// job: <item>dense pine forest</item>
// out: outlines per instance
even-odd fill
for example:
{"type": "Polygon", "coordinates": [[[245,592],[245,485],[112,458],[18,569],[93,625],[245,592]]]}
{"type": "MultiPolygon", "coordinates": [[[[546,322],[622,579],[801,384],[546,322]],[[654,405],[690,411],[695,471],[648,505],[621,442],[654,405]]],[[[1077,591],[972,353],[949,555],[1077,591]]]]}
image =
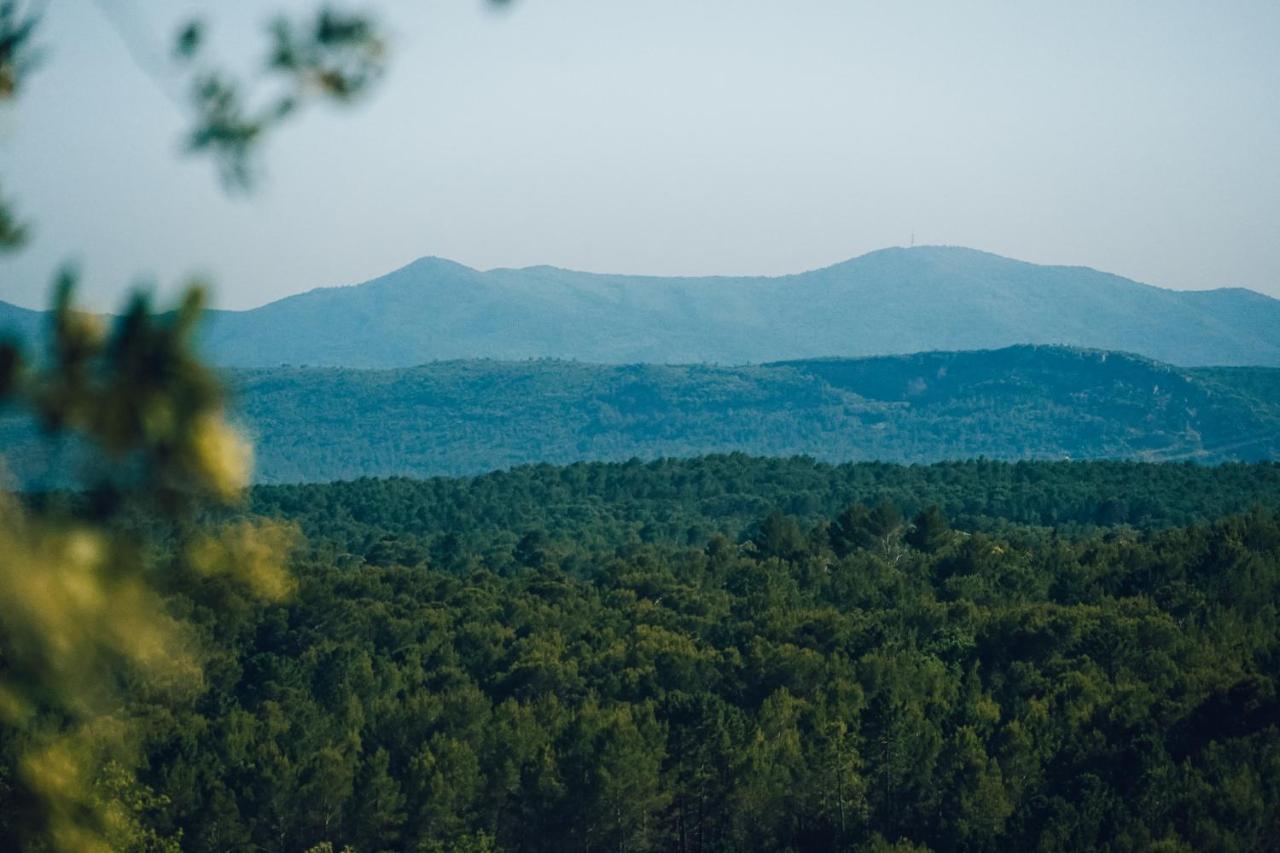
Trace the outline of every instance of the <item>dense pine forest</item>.
{"type": "MultiPolygon", "coordinates": [[[[365,480],[327,485],[255,487],[244,510],[222,510],[196,523],[219,524],[240,513],[279,518],[300,530],[292,594],[273,604],[175,575],[164,597],[203,640],[203,683],[178,703],[127,694],[140,757],[137,780],[108,774],[97,782],[128,807],[133,849],[642,851],[647,850],[1267,850],[1280,838],[1280,466],[963,462],[921,467],[721,456],[680,462],[538,466],[464,480],[365,480]]],[[[0,788],[0,845],[15,850],[26,816],[8,783],[27,733],[5,730],[0,788]]],[[[167,535],[144,516],[131,522],[153,562],[166,561],[167,535]]],[[[30,495],[45,515],[93,513],[92,499],[30,495]]]]}

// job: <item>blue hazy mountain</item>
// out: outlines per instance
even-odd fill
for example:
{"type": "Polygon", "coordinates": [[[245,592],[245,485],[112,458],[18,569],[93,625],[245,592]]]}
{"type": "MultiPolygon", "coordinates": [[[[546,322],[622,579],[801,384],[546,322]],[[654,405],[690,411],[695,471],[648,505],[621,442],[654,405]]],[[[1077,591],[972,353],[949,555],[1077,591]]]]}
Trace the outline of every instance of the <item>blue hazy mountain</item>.
{"type": "MultiPolygon", "coordinates": [[[[251,367],[287,364],[376,368],[411,366],[434,360],[554,358],[602,363],[761,363],[775,360],[998,348],[1021,343],[1078,346],[1131,352],[1179,365],[1280,365],[1280,300],[1242,289],[1182,292],[1150,286],[1088,268],[1034,265],[962,247],[887,248],[826,268],[780,277],[667,278],[584,273],[549,267],[480,271],[440,258],[425,258],[365,284],[313,290],[250,310],[211,312],[202,343],[208,356],[221,365],[251,367]]],[[[38,313],[0,305],[0,323],[28,329],[37,324],[38,313]]]]}
{"type": "Polygon", "coordinates": [[[22,341],[34,341],[43,334],[47,312],[36,311],[20,307],[0,300],[0,337],[14,337],[22,341]]]}
{"type": "Polygon", "coordinates": [[[409,366],[433,360],[485,357],[500,359],[555,358],[602,363],[758,363],[785,359],[998,348],[1019,343],[1068,345],[1126,351],[1179,365],[1280,365],[1280,301],[1241,288],[1187,293],[1157,288],[1087,268],[1039,266],[964,248],[925,247],[878,251],[828,268],[782,277],[665,278],[581,273],[549,267],[479,271],[439,258],[426,258],[363,285],[315,290],[249,311],[216,313],[206,339],[209,352],[220,364],[240,366],[291,364],[363,367],[409,366]]]}

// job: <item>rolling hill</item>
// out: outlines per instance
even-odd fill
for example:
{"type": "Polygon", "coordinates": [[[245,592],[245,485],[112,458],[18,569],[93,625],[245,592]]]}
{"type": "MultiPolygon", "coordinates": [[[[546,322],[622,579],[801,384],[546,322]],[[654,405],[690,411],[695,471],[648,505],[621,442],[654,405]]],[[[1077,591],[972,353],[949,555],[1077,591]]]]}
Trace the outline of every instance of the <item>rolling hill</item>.
{"type": "MultiPolygon", "coordinates": [[[[1187,370],[1124,354],[1066,348],[1023,346],[990,351],[784,362],[759,366],[597,365],[559,361],[504,362],[481,360],[442,362],[408,369],[286,368],[230,370],[235,416],[256,442],[260,482],[348,480],[359,476],[469,474],[531,463],[691,456],[731,452],[778,456],[806,455],[825,461],[925,462],[983,456],[995,459],[1111,458],[1209,462],[1280,459],[1280,370],[1265,368],[1187,370]]],[[[50,457],[29,428],[12,419],[0,422],[0,445],[8,449],[10,467],[24,483],[49,484],[57,479],[50,457]]]]}
{"type": "MultiPolygon", "coordinates": [[[[1161,289],[1086,268],[1034,265],[962,247],[889,248],[823,269],[781,277],[663,278],[583,273],[548,267],[479,271],[440,258],[426,258],[362,285],[314,290],[246,311],[211,311],[202,342],[207,356],[223,366],[269,367],[283,364],[367,368],[408,367],[435,360],[556,358],[608,364],[683,363],[755,364],[779,360],[998,348],[1022,343],[1078,346],[1131,352],[1178,365],[1280,365],[1280,300],[1242,289],[1183,292],[1161,289]]],[[[0,306],[0,323],[28,332],[38,324],[38,313],[0,306]]]]}

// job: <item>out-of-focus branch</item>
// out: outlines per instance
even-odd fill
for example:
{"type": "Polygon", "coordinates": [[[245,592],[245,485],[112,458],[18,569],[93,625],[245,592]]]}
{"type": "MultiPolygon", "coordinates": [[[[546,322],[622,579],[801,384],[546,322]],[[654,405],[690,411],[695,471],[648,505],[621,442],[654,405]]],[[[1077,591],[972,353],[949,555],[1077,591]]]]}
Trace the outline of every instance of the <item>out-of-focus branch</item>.
{"type": "Polygon", "coordinates": [[[47,2],[35,4],[25,4],[15,0],[0,0],[0,101],[16,97],[27,75],[39,61],[40,55],[33,42],[33,36],[40,21],[47,2]]]}
{"type": "Polygon", "coordinates": [[[0,253],[13,251],[22,247],[26,242],[29,235],[29,225],[19,220],[6,198],[0,193],[0,253]]]}
{"type": "MultiPolygon", "coordinates": [[[[40,54],[33,41],[33,36],[41,19],[46,3],[24,4],[14,0],[0,0],[0,103],[17,97],[27,76],[40,60],[40,54]]],[[[0,194],[0,253],[10,252],[23,247],[29,235],[29,229],[14,212],[9,201],[0,194]]]]}

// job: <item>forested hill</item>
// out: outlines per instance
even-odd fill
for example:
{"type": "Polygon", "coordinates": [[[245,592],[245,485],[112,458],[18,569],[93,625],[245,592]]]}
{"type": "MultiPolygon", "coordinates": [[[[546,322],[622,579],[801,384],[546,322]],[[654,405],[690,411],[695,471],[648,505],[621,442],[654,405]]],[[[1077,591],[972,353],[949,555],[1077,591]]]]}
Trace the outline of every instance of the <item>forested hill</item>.
{"type": "MultiPolygon", "coordinates": [[[[256,442],[258,482],[317,482],[361,476],[471,474],[535,462],[646,459],[738,452],[759,456],[809,455],[819,460],[928,462],[951,459],[1117,459],[1218,462],[1280,459],[1280,370],[1265,368],[1182,370],[1134,356],[1054,347],[1013,347],[996,351],[927,353],[854,360],[798,361],[742,368],[678,365],[601,366],[559,361],[452,361],[403,370],[286,369],[229,371],[235,414],[256,442]]],[[[27,485],[55,485],[73,455],[64,448],[53,455],[28,425],[0,418],[0,438],[10,470],[27,485]]]]}
{"type": "MultiPolygon", "coordinates": [[[[1048,347],[1017,347],[1004,350],[848,360],[803,361],[746,367],[676,366],[605,366],[553,361],[516,362],[460,361],[389,371],[295,368],[231,371],[234,413],[255,441],[259,482],[326,481],[364,476],[470,474],[530,463],[693,456],[733,451],[757,455],[807,455],[826,461],[874,460],[920,462],[983,456],[1000,459],[1127,458],[1166,462],[1280,459],[1280,369],[1185,370],[1122,354],[1048,347]]],[[[65,449],[55,464],[31,428],[13,419],[0,420],[0,439],[11,470],[26,484],[55,485],[57,466],[69,462],[65,449]]]]}
{"type": "Polygon", "coordinates": [[[826,461],[874,460],[916,462],[984,456],[1001,459],[1128,458],[1162,461],[1280,460],[1280,393],[1274,368],[1193,373],[1122,354],[1019,346],[1001,351],[928,354],[858,360],[809,361],[736,368],[697,366],[604,366],[557,362],[452,362],[394,371],[291,369],[236,372],[237,409],[257,441],[260,479],[267,482],[345,479],[367,475],[469,474],[529,463],[692,456],[736,451],[756,455],[807,455],[826,461]]]}
{"type": "MultiPolygon", "coordinates": [[[[224,366],[271,367],[283,364],[372,368],[407,367],[434,360],[554,358],[616,364],[637,362],[751,364],[787,359],[997,348],[1018,344],[1062,344],[1132,352],[1180,365],[1280,365],[1280,301],[1242,288],[1180,293],[1082,267],[1040,266],[956,246],[883,249],[827,268],[779,277],[668,278],[584,273],[549,267],[479,271],[441,258],[425,258],[361,285],[317,289],[246,311],[212,311],[203,336],[206,357],[224,366]]],[[[0,329],[35,330],[40,314],[0,304],[0,329]]]]}

